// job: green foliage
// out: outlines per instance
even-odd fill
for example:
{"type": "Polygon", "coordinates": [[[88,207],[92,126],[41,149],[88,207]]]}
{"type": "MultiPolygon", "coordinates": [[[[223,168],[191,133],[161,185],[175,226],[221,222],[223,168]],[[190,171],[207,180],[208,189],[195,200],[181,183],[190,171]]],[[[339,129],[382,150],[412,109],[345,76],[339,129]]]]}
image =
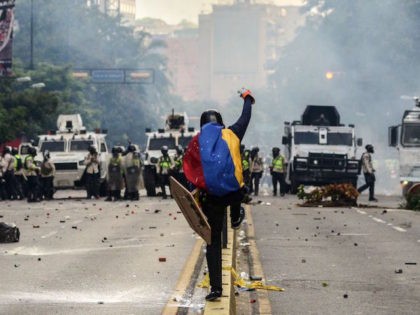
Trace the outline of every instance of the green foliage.
{"type": "MultiPolygon", "coordinates": [[[[108,129],[110,142],[125,144],[127,139],[141,144],[145,139],[144,131],[145,127],[157,127],[160,116],[165,115],[173,107],[179,103],[179,99],[173,97],[169,91],[170,83],[166,74],[166,59],[159,53],[164,44],[152,40],[150,35],[144,32],[135,32],[133,27],[123,25],[118,18],[108,16],[95,8],[86,6],[86,1],[78,0],[39,0],[33,1],[34,15],[33,35],[34,51],[33,57],[35,70],[27,71],[34,80],[45,82],[46,88],[42,96],[47,92],[56,97],[55,108],[51,99],[48,103],[51,110],[43,111],[43,115],[50,116],[32,118],[39,127],[25,128],[25,132],[35,133],[41,128],[50,127],[59,113],[81,113],[85,125],[89,128],[100,127],[108,129]],[[99,68],[125,68],[132,69],[145,68],[154,69],[155,75],[154,84],[145,85],[99,84],[84,84],[73,79],[71,75],[72,69],[97,69],[99,68]]],[[[14,63],[27,68],[30,64],[30,40],[31,28],[30,22],[31,0],[20,0],[16,6],[16,18],[19,26],[15,33],[14,44],[14,63]]],[[[28,111],[28,102],[22,106],[28,111]]],[[[14,129],[10,134],[18,132],[14,129]]]]}

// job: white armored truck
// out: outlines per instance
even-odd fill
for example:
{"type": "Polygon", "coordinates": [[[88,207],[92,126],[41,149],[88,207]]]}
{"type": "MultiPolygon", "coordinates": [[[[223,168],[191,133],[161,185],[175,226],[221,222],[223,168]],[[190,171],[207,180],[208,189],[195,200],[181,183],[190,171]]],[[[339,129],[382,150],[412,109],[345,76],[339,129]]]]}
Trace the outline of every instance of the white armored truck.
{"type": "Polygon", "coordinates": [[[106,131],[102,131],[98,129],[94,131],[87,131],[83,124],[80,114],[73,114],[71,115],[59,115],[57,119],[57,130],[44,135],[39,135],[38,149],[39,153],[38,160],[42,160],[42,155],[47,149],[50,153],[50,157],[56,168],[56,174],[54,180],[54,186],[57,188],[75,188],[80,186],[80,181],[85,169],[84,160],[88,152],[88,148],[93,145],[97,148],[100,161],[101,183],[101,196],[106,192],[106,178],[108,167],[109,154],[106,142],[106,131]]]}
{"type": "Polygon", "coordinates": [[[156,196],[156,189],[159,185],[157,173],[157,166],[158,160],[162,155],[161,150],[162,146],[167,146],[168,150],[169,156],[174,157],[176,153],[176,148],[178,145],[185,149],[191,140],[191,139],[199,132],[192,127],[188,127],[189,120],[186,113],[175,113],[172,109],[172,113],[167,116],[164,129],[158,129],[157,131],[153,131],[149,128],[146,129],[147,142],[146,144],[143,177],[144,185],[148,196],[156,196]]]}
{"type": "Polygon", "coordinates": [[[418,98],[415,98],[415,107],[410,110],[406,110],[403,115],[401,124],[399,125],[389,127],[389,145],[396,148],[399,153],[400,175],[400,180],[402,187],[402,195],[407,198],[407,194],[414,185],[420,183],[420,103],[418,98]]]}
{"type": "Polygon", "coordinates": [[[286,181],[290,186],[291,193],[296,193],[300,185],[313,185],[317,186],[334,183],[352,183],[356,188],[358,176],[360,173],[360,160],[356,158],[356,154],[357,146],[362,146],[362,139],[356,139],[354,124],[345,125],[340,123],[340,116],[335,106],[308,105],[299,121],[295,121],[291,123],[285,122],[284,134],[282,142],[286,147],[287,172],[286,181]]]}

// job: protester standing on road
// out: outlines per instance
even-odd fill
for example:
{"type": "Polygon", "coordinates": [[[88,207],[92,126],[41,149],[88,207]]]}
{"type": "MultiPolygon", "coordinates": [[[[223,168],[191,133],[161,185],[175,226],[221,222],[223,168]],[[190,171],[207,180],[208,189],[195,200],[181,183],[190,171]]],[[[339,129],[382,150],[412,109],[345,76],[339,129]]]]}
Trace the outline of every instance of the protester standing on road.
{"type": "Polygon", "coordinates": [[[208,110],[202,113],[200,121],[201,132],[190,142],[184,158],[184,171],[187,178],[193,185],[200,189],[200,202],[204,213],[207,217],[211,230],[211,244],[207,244],[206,257],[209,273],[211,289],[210,293],[206,296],[206,300],[213,301],[222,296],[222,247],[221,236],[225,211],[227,206],[231,205],[231,224],[239,226],[244,216],[244,211],[239,205],[246,195],[242,173],[242,164],[240,152],[240,143],[244,136],[251,117],[252,105],[255,101],[249,90],[241,90],[240,95],[244,100],[242,113],[236,123],[229,127],[225,128],[221,114],[215,110],[208,110]]]}
{"type": "Polygon", "coordinates": [[[361,158],[362,166],[362,170],[364,174],[365,180],[366,183],[362,186],[358,188],[358,192],[360,193],[369,188],[369,201],[373,201],[377,202],[378,200],[375,198],[374,193],[375,184],[376,178],[374,172],[375,174],[375,170],[373,167],[372,159],[372,155],[374,152],[374,148],[371,144],[367,144],[365,148],[366,148],[366,152],[363,153],[361,158]]]}
{"type": "Polygon", "coordinates": [[[121,199],[121,191],[123,184],[123,170],[122,159],[121,155],[122,151],[119,147],[112,147],[112,156],[109,161],[108,166],[108,196],[104,201],[113,201],[111,200],[117,201],[121,199]]]}
{"type": "Polygon", "coordinates": [[[3,176],[5,181],[5,185],[7,196],[7,198],[11,200],[17,200],[16,183],[15,175],[14,173],[15,159],[11,151],[12,151],[11,147],[7,146],[4,148],[3,155],[3,176]]]}
{"type": "Polygon", "coordinates": [[[273,157],[272,162],[270,168],[270,172],[272,177],[273,191],[273,196],[277,196],[277,183],[279,184],[280,196],[284,196],[286,188],[285,187],[285,180],[284,176],[285,168],[285,160],[284,156],[280,154],[280,148],[276,147],[275,146],[272,150],[273,157]]]}
{"type": "Polygon", "coordinates": [[[86,183],[87,199],[92,199],[92,197],[99,199],[100,174],[99,163],[99,159],[97,151],[95,146],[91,145],[88,150],[89,152],[84,161],[84,165],[86,165],[86,183]]]}
{"type": "Polygon", "coordinates": [[[14,147],[13,149],[12,147],[12,154],[14,157],[14,171],[16,188],[17,198],[21,200],[26,197],[26,180],[24,175],[24,171],[22,158],[19,154],[18,149],[14,147]]]}
{"type": "Polygon", "coordinates": [[[251,156],[251,192],[253,192],[255,196],[258,196],[259,192],[260,179],[261,179],[264,169],[264,167],[262,159],[259,155],[259,147],[254,147],[256,148],[252,148],[250,156],[251,156]]]}
{"type": "Polygon", "coordinates": [[[52,162],[50,158],[50,154],[48,150],[46,150],[43,154],[44,159],[43,160],[40,167],[40,174],[41,178],[40,179],[41,181],[42,197],[47,200],[51,200],[53,199],[54,191],[54,185],[55,167],[54,163],[52,162]]]}

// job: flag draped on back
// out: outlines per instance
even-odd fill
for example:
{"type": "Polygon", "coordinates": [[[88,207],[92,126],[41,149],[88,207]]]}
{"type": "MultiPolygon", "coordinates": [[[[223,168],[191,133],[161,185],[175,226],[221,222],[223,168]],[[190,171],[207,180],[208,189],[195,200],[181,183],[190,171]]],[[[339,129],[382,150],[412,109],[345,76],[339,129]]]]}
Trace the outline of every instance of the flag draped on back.
{"type": "Polygon", "coordinates": [[[219,196],[223,196],[238,190],[243,186],[242,165],[239,149],[240,145],[240,141],[233,131],[215,123],[208,123],[202,127],[201,132],[193,138],[189,144],[184,157],[183,167],[186,178],[197,187],[204,190],[213,195],[219,196]]]}

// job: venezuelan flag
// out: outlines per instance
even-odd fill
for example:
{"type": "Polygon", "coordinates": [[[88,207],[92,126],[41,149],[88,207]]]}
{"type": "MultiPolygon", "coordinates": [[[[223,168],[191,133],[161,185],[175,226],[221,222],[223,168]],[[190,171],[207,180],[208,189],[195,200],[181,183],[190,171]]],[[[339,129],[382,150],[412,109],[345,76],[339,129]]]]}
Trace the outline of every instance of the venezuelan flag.
{"type": "Polygon", "coordinates": [[[239,148],[240,148],[240,141],[233,131],[215,123],[208,123],[201,128],[201,132],[191,140],[184,157],[183,168],[186,178],[197,187],[204,190],[213,195],[218,196],[223,196],[238,190],[244,185],[242,171],[242,166],[239,148]]]}

